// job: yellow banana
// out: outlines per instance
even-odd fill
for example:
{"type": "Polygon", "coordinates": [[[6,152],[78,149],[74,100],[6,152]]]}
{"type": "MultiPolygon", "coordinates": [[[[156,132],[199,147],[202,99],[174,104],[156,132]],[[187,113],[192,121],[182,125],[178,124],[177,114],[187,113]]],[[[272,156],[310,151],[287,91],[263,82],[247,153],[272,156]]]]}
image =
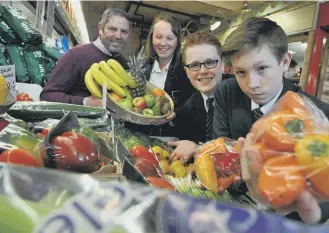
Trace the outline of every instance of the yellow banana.
{"type": "Polygon", "coordinates": [[[120,76],[118,76],[118,75],[105,61],[101,61],[100,63],[99,61],[99,66],[102,72],[111,80],[118,85],[122,87],[123,87],[127,86],[127,82],[126,84],[120,76]]]}
{"type": "Polygon", "coordinates": [[[5,105],[7,99],[8,91],[7,83],[5,79],[1,74],[0,76],[0,105],[5,105]]]}
{"type": "Polygon", "coordinates": [[[127,88],[123,88],[126,94],[128,100],[129,99],[131,102],[133,99],[130,93],[127,88]]]}
{"type": "Polygon", "coordinates": [[[124,69],[121,65],[120,63],[113,59],[109,59],[107,62],[107,63],[121,78],[125,83],[127,83],[130,88],[136,88],[137,84],[136,83],[124,69]]]}
{"type": "Polygon", "coordinates": [[[102,93],[99,85],[95,82],[94,78],[90,69],[86,72],[84,80],[86,85],[88,89],[92,95],[98,98],[102,98],[102,93]]]}
{"type": "Polygon", "coordinates": [[[102,87],[105,82],[108,90],[111,90],[117,94],[122,97],[125,97],[126,95],[123,89],[112,81],[99,69],[99,65],[98,63],[94,63],[91,67],[92,74],[96,81],[97,81],[102,87]]]}

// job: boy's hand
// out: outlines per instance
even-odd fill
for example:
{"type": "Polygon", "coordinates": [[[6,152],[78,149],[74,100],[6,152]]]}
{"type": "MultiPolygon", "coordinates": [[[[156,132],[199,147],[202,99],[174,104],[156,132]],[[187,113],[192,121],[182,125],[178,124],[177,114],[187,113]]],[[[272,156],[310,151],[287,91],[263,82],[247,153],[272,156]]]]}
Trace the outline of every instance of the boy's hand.
{"type": "MultiPolygon", "coordinates": [[[[255,148],[252,145],[254,134],[248,134],[246,138],[239,138],[240,157],[241,163],[241,168],[242,178],[246,183],[251,190],[248,191],[252,194],[252,191],[257,190],[256,187],[253,187],[254,183],[256,183],[251,181],[258,178],[259,172],[262,167],[259,151],[255,148]]],[[[317,223],[320,221],[322,213],[319,205],[314,195],[313,195],[308,191],[303,191],[300,195],[297,201],[292,205],[283,208],[279,208],[275,209],[277,213],[282,215],[286,215],[292,212],[297,212],[305,223],[312,224],[317,223]]]]}
{"type": "Polygon", "coordinates": [[[184,162],[186,162],[195,154],[197,146],[198,145],[193,142],[188,140],[183,140],[179,141],[169,141],[167,145],[176,147],[175,149],[170,156],[170,159],[173,160],[177,160],[179,159],[183,161],[184,162]]]}

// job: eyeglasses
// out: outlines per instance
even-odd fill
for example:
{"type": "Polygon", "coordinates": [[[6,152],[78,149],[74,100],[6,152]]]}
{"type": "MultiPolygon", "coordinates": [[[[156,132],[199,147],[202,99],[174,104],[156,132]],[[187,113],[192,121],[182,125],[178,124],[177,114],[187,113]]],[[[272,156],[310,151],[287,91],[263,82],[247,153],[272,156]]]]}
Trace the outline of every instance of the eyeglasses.
{"type": "Polygon", "coordinates": [[[188,67],[190,71],[198,71],[200,70],[202,65],[203,65],[208,69],[210,69],[215,68],[220,60],[218,59],[216,60],[208,60],[202,63],[196,62],[192,63],[188,65],[185,65],[185,67],[188,67]]]}

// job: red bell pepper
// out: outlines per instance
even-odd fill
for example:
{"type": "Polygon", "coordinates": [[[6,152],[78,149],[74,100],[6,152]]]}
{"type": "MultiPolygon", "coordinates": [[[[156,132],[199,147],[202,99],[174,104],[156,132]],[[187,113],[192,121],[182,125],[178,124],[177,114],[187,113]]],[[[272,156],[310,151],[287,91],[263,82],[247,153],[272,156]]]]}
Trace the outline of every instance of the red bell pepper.
{"type": "Polygon", "coordinates": [[[1,153],[0,158],[0,162],[23,165],[30,166],[38,167],[42,167],[42,166],[35,158],[35,157],[28,152],[20,149],[9,149],[11,150],[7,150],[1,153]]]}
{"type": "Polygon", "coordinates": [[[154,154],[149,151],[149,150],[144,147],[140,145],[133,146],[130,150],[131,155],[136,159],[145,159],[150,161],[154,166],[158,167],[159,163],[159,162],[154,154]]]}
{"type": "Polygon", "coordinates": [[[55,154],[52,156],[57,168],[67,170],[71,170],[81,172],[95,172],[99,167],[98,163],[99,163],[98,155],[92,141],[87,138],[81,134],[74,132],[66,132],[61,135],[54,138],[52,142],[54,146],[54,150],[55,154]]]}

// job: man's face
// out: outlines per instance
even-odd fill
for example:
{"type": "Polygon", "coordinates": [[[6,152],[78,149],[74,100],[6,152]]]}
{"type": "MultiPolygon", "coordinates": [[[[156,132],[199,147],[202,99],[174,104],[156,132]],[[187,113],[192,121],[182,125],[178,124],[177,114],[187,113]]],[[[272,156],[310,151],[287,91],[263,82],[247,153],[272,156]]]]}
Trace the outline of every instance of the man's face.
{"type": "Polygon", "coordinates": [[[207,44],[197,45],[188,48],[185,52],[185,60],[186,65],[190,65],[190,68],[197,67],[202,63],[206,62],[208,67],[213,67],[211,68],[207,68],[202,64],[200,69],[195,71],[191,70],[187,67],[185,67],[186,73],[192,84],[196,89],[205,94],[212,94],[213,90],[217,83],[221,81],[221,75],[223,71],[223,67],[220,61],[217,64],[217,60],[220,60],[216,47],[212,45],[207,44]]]}
{"type": "Polygon", "coordinates": [[[285,54],[281,62],[279,62],[270,49],[266,45],[261,47],[241,52],[232,56],[231,61],[232,67],[238,83],[243,92],[252,99],[255,103],[263,105],[267,103],[278,94],[281,89],[282,85],[283,72],[287,70],[289,66],[291,58],[290,54],[285,54]]]}
{"type": "Polygon", "coordinates": [[[104,29],[100,23],[99,26],[98,25],[100,38],[103,44],[109,51],[110,52],[114,52],[118,53],[122,52],[122,51],[128,40],[129,36],[129,23],[127,19],[121,16],[113,15],[105,25],[104,29]]]}

